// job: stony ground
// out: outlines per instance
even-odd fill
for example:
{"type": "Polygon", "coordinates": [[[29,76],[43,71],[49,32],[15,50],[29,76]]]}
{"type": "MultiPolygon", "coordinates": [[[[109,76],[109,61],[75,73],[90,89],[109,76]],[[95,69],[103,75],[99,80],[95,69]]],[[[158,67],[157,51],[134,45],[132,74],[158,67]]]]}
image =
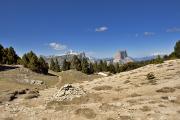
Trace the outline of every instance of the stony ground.
{"type": "Polygon", "coordinates": [[[162,64],[152,65],[145,66],[138,69],[114,75],[109,77],[99,78],[92,81],[85,81],[81,83],[73,83],[72,86],[76,86],[79,89],[83,90],[85,94],[73,98],[71,92],[77,89],[68,88],[68,90],[65,86],[66,93],[60,95],[59,97],[62,97],[71,95],[72,100],[55,101],[51,98],[58,93],[60,89],[56,86],[39,91],[39,97],[31,99],[24,99],[25,94],[17,96],[19,97],[10,102],[5,102],[1,103],[0,108],[0,119],[11,120],[66,120],[86,120],[90,119],[97,120],[180,120],[180,60],[170,60],[172,61],[167,61],[162,64]],[[154,75],[148,79],[146,75],[150,73],[154,75]]]}

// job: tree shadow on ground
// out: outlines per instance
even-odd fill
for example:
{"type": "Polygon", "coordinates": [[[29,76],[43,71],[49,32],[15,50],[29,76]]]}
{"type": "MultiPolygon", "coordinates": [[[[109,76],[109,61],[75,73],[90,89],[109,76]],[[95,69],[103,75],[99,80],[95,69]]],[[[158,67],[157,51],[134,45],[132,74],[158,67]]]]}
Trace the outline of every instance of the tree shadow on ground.
{"type": "Polygon", "coordinates": [[[18,66],[14,66],[4,65],[0,65],[0,71],[5,71],[13,69],[20,68],[18,66]]]}

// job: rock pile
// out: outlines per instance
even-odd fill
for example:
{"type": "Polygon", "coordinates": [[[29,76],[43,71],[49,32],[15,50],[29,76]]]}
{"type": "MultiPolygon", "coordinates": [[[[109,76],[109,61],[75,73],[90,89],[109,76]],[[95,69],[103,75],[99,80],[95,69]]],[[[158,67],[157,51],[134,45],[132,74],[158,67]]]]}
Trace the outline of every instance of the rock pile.
{"type": "Polygon", "coordinates": [[[67,84],[62,87],[61,88],[56,94],[54,94],[52,98],[51,99],[51,100],[56,101],[67,101],[65,100],[70,101],[74,98],[79,97],[80,97],[86,94],[84,90],[81,88],[77,86],[74,86],[70,84],[67,84]]]}
{"type": "Polygon", "coordinates": [[[20,80],[16,80],[21,83],[25,83],[33,85],[39,85],[37,86],[44,84],[44,82],[40,80],[36,80],[26,79],[22,79],[20,80]]]}

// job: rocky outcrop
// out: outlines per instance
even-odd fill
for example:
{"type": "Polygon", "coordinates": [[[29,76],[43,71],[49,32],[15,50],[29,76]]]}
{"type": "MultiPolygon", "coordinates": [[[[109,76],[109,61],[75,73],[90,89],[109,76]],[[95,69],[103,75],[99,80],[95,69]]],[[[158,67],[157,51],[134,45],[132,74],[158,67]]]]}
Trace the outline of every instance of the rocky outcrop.
{"type": "Polygon", "coordinates": [[[18,79],[20,80],[16,80],[21,83],[25,83],[33,85],[39,85],[37,86],[44,84],[44,82],[40,80],[36,80],[26,79],[18,79]]]}
{"type": "Polygon", "coordinates": [[[81,88],[77,86],[74,86],[70,84],[67,84],[62,87],[61,88],[57,93],[53,95],[52,100],[54,101],[58,101],[71,100],[76,97],[80,97],[86,94],[84,90],[81,88]]]}

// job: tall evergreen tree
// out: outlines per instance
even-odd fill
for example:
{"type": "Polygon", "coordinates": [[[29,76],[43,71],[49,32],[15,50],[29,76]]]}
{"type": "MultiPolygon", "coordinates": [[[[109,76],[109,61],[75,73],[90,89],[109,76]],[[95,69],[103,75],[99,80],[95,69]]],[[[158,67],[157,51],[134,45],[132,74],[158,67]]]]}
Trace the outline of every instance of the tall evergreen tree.
{"type": "Polygon", "coordinates": [[[13,47],[9,47],[7,53],[7,60],[8,58],[7,64],[16,64],[17,62],[18,57],[16,53],[17,52],[15,52],[13,47]]]}
{"type": "Polygon", "coordinates": [[[70,69],[70,64],[71,66],[70,62],[67,62],[65,58],[63,62],[62,70],[65,71],[70,69]]]}
{"type": "Polygon", "coordinates": [[[109,64],[108,69],[108,71],[114,74],[116,73],[116,71],[114,66],[111,62],[111,64],[109,64]]]}
{"type": "Polygon", "coordinates": [[[0,64],[4,62],[2,62],[3,56],[3,51],[4,49],[2,45],[0,43],[0,64]]]}
{"type": "Polygon", "coordinates": [[[108,62],[104,61],[100,64],[102,64],[102,71],[108,71],[108,68],[107,63],[108,62]]]}
{"type": "Polygon", "coordinates": [[[38,63],[39,61],[39,65],[38,68],[40,73],[48,74],[48,70],[49,68],[48,63],[46,63],[44,59],[41,57],[40,56],[38,63]]]}
{"type": "Polygon", "coordinates": [[[55,63],[53,59],[51,57],[50,64],[50,70],[54,71],[55,69],[55,63]]]}
{"type": "Polygon", "coordinates": [[[55,61],[55,70],[53,71],[58,72],[62,71],[60,69],[60,68],[57,58],[55,61]]]}
{"type": "Polygon", "coordinates": [[[176,44],[174,48],[174,53],[177,58],[180,58],[180,40],[176,42],[176,44]]]}
{"type": "Polygon", "coordinates": [[[119,63],[116,63],[115,65],[115,69],[116,73],[119,73],[120,71],[119,63]]]}
{"type": "Polygon", "coordinates": [[[91,62],[89,65],[89,74],[93,74],[94,72],[93,64],[91,62]]]}
{"type": "Polygon", "coordinates": [[[22,64],[23,62],[24,67],[28,68],[33,71],[36,72],[46,74],[48,73],[48,65],[42,57],[38,58],[35,53],[34,54],[31,50],[29,53],[23,55],[22,60],[22,64]]]}
{"type": "Polygon", "coordinates": [[[98,68],[98,64],[95,60],[95,63],[93,65],[94,72],[99,72],[98,68]]]}
{"type": "Polygon", "coordinates": [[[74,55],[71,63],[71,68],[78,70],[76,71],[81,71],[82,70],[81,61],[76,55],[74,55]]]}
{"type": "Polygon", "coordinates": [[[83,58],[82,61],[82,65],[81,63],[82,67],[82,72],[88,74],[89,74],[89,64],[86,58],[83,58]]]}
{"type": "Polygon", "coordinates": [[[103,60],[100,60],[100,61],[98,65],[98,72],[104,71],[103,70],[103,63],[104,65],[103,60]]]}

